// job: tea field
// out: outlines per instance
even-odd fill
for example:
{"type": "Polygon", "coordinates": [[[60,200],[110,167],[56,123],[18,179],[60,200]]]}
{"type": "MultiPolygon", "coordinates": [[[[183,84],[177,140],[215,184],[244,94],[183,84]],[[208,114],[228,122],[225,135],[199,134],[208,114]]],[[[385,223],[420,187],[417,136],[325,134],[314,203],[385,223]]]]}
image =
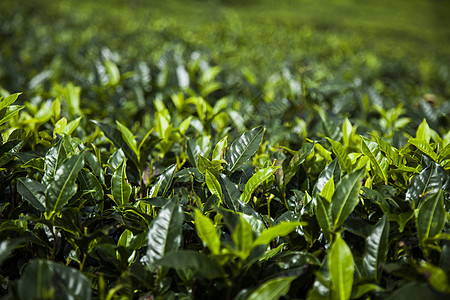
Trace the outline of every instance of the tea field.
{"type": "Polygon", "coordinates": [[[450,73],[450,3],[443,1],[327,1],[295,0],[275,1],[195,0],[27,1],[1,0],[0,11],[0,299],[445,299],[450,297],[450,73]]]}

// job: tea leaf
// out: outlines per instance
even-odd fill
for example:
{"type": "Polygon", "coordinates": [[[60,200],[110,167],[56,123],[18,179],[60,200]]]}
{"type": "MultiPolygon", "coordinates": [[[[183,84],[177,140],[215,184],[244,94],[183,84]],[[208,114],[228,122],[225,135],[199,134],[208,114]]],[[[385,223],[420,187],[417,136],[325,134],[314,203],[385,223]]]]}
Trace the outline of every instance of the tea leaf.
{"type": "Polygon", "coordinates": [[[282,277],[273,279],[266,282],[260,286],[254,291],[250,295],[247,299],[250,300],[268,299],[272,299],[277,300],[288,293],[290,288],[291,282],[297,278],[294,276],[290,276],[288,277],[282,277]]]}
{"type": "Polygon", "coordinates": [[[228,163],[227,168],[229,174],[231,174],[239,168],[243,164],[248,161],[253,154],[257,151],[260,145],[265,131],[265,127],[257,127],[244,133],[231,144],[230,149],[226,152],[225,159],[228,163]]]}
{"type": "Polygon", "coordinates": [[[76,193],[77,187],[75,182],[79,172],[82,168],[84,164],[84,153],[80,153],[72,156],[59,166],[54,177],[54,181],[50,182],[47,188],[45,197],[46,203],[46,210],[51,213],[58,212],[70,199],[76,193]]]}
{"type": "Polygon", "coordinates": [[[203,241],[213,254],[219,254],[220,250],[220,240],[219,235],[211,220],[207,217],[202,214],[199,210],[196,210],[195,215],[195,226],[198,234],[201,240],[203,241]]]}
{"type": "Polygon", "coordinates": [[[332,245],[329,253],[328,264],[329,272],[332,286],[332,293],[336,299],[350,299],[351,294],[352,290],[354,270],[354,262],[351,250],[350,249],[342,238],[339,232],[335,238],[335,240],[332,245]]]}
{"type": "Polygon", "coordinates": [[[274,173],[280,167],[269,167],[262,169],[255,173],[248,181],[245,186],[244,192],[241,196],[241,201],[245,202],[243,203],[248,203],[251,198],[252,193],[254,192],[256,188],[260,185],[274,173]]]}
{"type": "Polygon", "coordinates": [[[351,213],[359,202],[359,198],[358,196],[360,189],[361,185],[360,181],[364,173],[363,169],[354,172],[350,174],[345,176],[337,185],[330,204],[330,216],[333,223],[333,229],[335,230],[341,226],[345,220],[351,213]]]}
{"type": "Polygon", "coordinates": [[[184,217],[181,207],[175,201],[171,201],[164,206],[159,212],[157,216],[153,221],[150,226],[147,237],[148,238],[147,257],[150,264],[154,264],[158,260],[159,260],[169,253],[174,252],[178,249],[181,243],[182,236],[181,231],[184,217]]]}

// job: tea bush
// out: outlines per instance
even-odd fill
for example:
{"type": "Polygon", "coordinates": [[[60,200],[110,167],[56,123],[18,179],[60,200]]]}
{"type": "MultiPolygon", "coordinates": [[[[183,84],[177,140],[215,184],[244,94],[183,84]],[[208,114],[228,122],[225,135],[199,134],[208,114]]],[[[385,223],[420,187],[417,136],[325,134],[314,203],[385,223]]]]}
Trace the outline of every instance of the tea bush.
{"type": "MultiPolygon", "coordinates": [[[[248,16],[255,25],[247,27],[233,1],[216,3],[222,24],[208,25],[211,15],[185,25],[188,30],[180,34],[180,26],[155,5],[152,13],[136,10],[153,2],[133,1],[125,5],[115,1],[100,14],[106,3],[33,1],[22,3],[6,0],[2,2],[0,68],[0,187],[0,295],[5,299],[327,299],[444,298],[449,296],[450,247],[448,222],[450,183],[450,155],[448,61],[442,48],[422,58],[419,50],[400,46],[395,57],[384,52],[389,43],[370,48],[360,35],[346,36],[323,25],[298,27],[285,7],[286,29],[271,37],[264,31],[276,27],[277,21],[258,21],[254,14],[248,16]],[[200,25],[201,33],[191,29],[200,25]],[[286,48],[295,47],[288,56],[286,48]]],[[[170,0],[163,9],[184,11],[170,0]]],[[[445,29],[425,38],[428,42],[445,34],[445,29]]]]}

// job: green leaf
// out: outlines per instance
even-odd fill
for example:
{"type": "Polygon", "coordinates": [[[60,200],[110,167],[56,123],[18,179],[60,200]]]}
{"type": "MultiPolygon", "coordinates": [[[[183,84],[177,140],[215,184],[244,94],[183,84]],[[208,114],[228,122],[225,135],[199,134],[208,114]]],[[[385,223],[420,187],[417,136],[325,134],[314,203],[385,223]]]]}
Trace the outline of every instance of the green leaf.
{"type": "Polygon", "coordinates": [[[207,169],[206,170],[205,177],[205,181],[206,183],[208,188],[212,194],[217,196],[222,202],[223,200],[223,196],[221,187],[218,181],[214,175],[207,169]]]}
{"type": "Polygon", "coordinates": [[[446,293],[448,296],[450,293],[449,279],[446,272],[440,268],[429,263],[422,261],[420,265],[421,268],[424,269],[425,277],[427,277],[431,286],[438,291],[442,293],[446,293]]]}
{"type": "Polygon", "coordinates": [[[198,145],[192,140],[188,138],[187,141],[187,147],[186,151],[188,155],[189,160],[194,167],[197,167],[197,161],[199,154],[203,154],[203,153],[199,145],[198,145]]]}
{"type": "Polygon", "coordinates": [[[238,255],[244,260],[249,256],[253,248],[253,229],[252,227],[243,216],[244,215],[239,215],[239,222],[235,228],[232,234],[232,239],[234,242],[238,251],[238,255]]]}
{"type": "Polygon", "coordinates": [[[387,172],[388,168],[388,161],[386,157],[382,153],[377,143],[369,140],[363,137],[360,138],[362,142],[361,147],[362,153],[367,156],[370,160],[376,175],[380,177],[386,185],[388,180],[387,172]]]}
{"type": "Polygon", "coordinates": [[[413,210],[409,210],[409,211],[398,214],[389,214],[389,221],[394,221],[398,223],[399,229],[398,229],[401,234],[403,232],[406,225],[414,216],[414,212],[413,210]]]}
{"type": "Polygon", "coordinates": [[[93,173],[99,179],[101,183],[104,183],[105,182],[102,168],[99,161],[95,155],[91,152],[90,151],[86,151],[85,153],[85,157],[86,163],[91,169],[93,173]]]}
{"type": "Polygon", "coordinates": [[[92,120],[92,122],[98,126],[103,132],[108,139],[118,148],[122,149],[125,154],[127,158],[131,160],[137,169],[139,167],[138,160],[135,152],[130,147],[124,139],[121,132],[117,129],[107,124],[92,120]]]}
{"type": "Polygon", "coordinates": [[[421,204],[418,209],[418,213],[416,222],[419,239],[422,244],[426,239],[435,237],[437,235],[442,232],[447,218],[447,214],[444,205],[444,192],[440,189],[438,192],[427,197],[421,204]]]}
{"type": "Polygon", "coordinates": [[[14,93],[16,94],[12,94],[3,99],[3,97],[0,97],[0,110],[1,110],[7,107],[16,101],[19,95],[23,94],[21,93],[14,93]]]}
{"type": "Polygon", "coordinates": [[[132,189],[130,185],[127,181],[126,172],[126,159],[124,159],[118,167],[114,173],[111,180],[111,187],[113,198],[117,206],[122,206],[128,203],[130,198],[132,189]]]}
{"type": "Polygon", "coordinates": [[[438,161],[438,157],[429,143],[421,139],[409,139],[408,142],[409,144],[413,145],[417,148],[422,152],[427,155],[432,159],[437,162],[438,161]]]}
{"type": "Polygon", "coordinates": [[[244,133],[231,144],[230,148],[225,155],[225,160],[228,162],[227,169],[230,175],[239,168],[243,164],[247,162],[250,158],[258,149],[260,145],[265,131],[265,127],[257,127],[244,133]]]}
{"type": "Polygon", "coordinates": [[[0,111],[0,125],[7,122],[17,114],[18,114],[19,111],[25,107],[26,106],[22,106],[13,105],[6,107],[1,110],[0,111]]]}
{"type": "Polygon", "coordinates": [[[426,142],[427,143],[429,143],[431,138],[431,130],[425,118],[424,118],[422,122],[419,126],[416,132],[416,139],[422,140],[426,142]]]}
{"type": "Polygon", "coordinates": [[[220,238],[218,233],[212,221],[208,217],[204,216],[200,210],[195,210],[195,225],[197,233],[202,241],[203,241],[213,254],[219,254],[220,250],[220,238]]]}
{"type": "Polygon", "coordinates": [[[114,86],[118,84],[120,81],[120,73],[119,69],[115,63],[109,60],[105,60],[104,63],[106,70],[108,74],[109,80],[108,85],[114,86]]]}
{"type": "Polygon", "coordinates": [[[399,151],[394,147],[393,147],[387,142],[383,140],[379,137],[378,136],[374,136],[376,140],[380,150],[384,153],[388,159],[390,163],[398,168],[402,168],[404,166],[402,157],[399,155],[399,151]]]}
{"type": "Polygon", "coordinates": [[[226,150],[227,144],[227,136],[226,136],[220,140],[216,145],[213,152],[212,156],[212,160],[220,160],[224,158],[225,148],[226,150]]]}
{"type": "Polygon", "coordinates": [[[374,291],[380,291],[380,292],[384,291],[384,289],[377,285],[369,283],[363,283],[365,284],[360,284],[355,287],[357,288],[353,290],[352,293],[351,299],[356,299],[361,298],[361,297],[369,292],[374,291]]]}
{"type": "Polygon", "coordinates": [[[422,170],[419,174],[414,176],[411,180],[407,190],[406,197],[407,201],[414,201],[417,206],[422,198],[426,195],[430,193],[434,193],[440,188],[444,189],[450,187],[450,181],[449,176],[443,168],[439,164],[432,162],[431,164],[422,170]]]}
{"type": "Polygon", "coordinates": [[[53,180],[58,169],[62,162],[66,160],[67,156],[66,150],[63,145],[63,138],[57,142],[57,144],[47,151],[45,158],[45,173],[43,179],[43,184],[48,184],[53,180]]]}
{"type": "Polygon", "coordinates": [[[99,201],[103,200],[104,196],[104,191],[102,186],[100,182],[95,175],[90,172],[85,170],[86,169],[82,169],[79,174],[79,178],[80,182],[83,186],[82,187],[84,191],[88,191],[87,190],[91,191],[90,193],[95,200],[99,201]]]}
{"type": "Polygon", "coordinates": [[[78,126],[82,118],[83,117],[78,117],[77,119],[73,120],[66,125],[62,132],[63,133],[70,135],[73,133],[73,132],[78,126]]]}
{"type": "Polygon", "coordinates": [[[241,194],[237,184],[233,183],[226,175],[221,173],[219,176],[218,180],[221,186],[223,192],[224,200],[225,205],[230,209],[234,211],[238,211],[239,205],[238,200],[241,194]]]}
{"type": "Polygon", "coordinates": [[[351,294],[352,290],[354,271],[355,270],[353,257],[350,249],[342,238],[339,232],[338,234],[337,232],[335,240],[331,246],[328,259],[328,263],[329,273],[331,281],[332,286],[332,293],[336,299],[350,299],[351,294]]]}
{"type": "Polygon", "coordinates": [[[261,169],[252,176],[245,185],[245,188],[243,194],[241,195],[241,199],[244,203],[248,203],[250,201],[252,193],[256,190],[255,189],[271,176],[276,170],[280,168],[281,167],[273,167],[272,166],[265,168],[261,169]]]}
{"type": "Polygon", "coordinates": [[[171,201],[164,206],[159,212],[157,216],[151,224],[148,233],[148,240],[147,255],[149,263],[152,264],[169,253],[178,250],[181,243],[182,235],[183,213],[180,205],[174,201],[171,201]]]}
{"type": "Polygon", "coordinates": [[[359,193],[361,185],[360,181],[364,173],[364,169],[362,169],[354,172],[345,176],[337,185],[330,205],[330,216],[333,223],[333,229],[335,230],[339,228],[344,222],[346,218],[350,215],[359,202],[359,193]]]}
{"type": "Polygon", "coordinates": [[[333,174],[332,176],[329,180],[324,186],[320,194],[320,195],[328,201],[331,202],[335,190],[333,174]]]}
{"type": "Polygon", "coordinates": [[[297,278],[294,276],[287,277],[280,277],[270,280],[259,286],[256,290],[251,293],[247,300],[251,300],[270,299],[276,300],[285,295],[289,292],[290,286],[292,281],[297,278]]]}
{"type": "Polygon", "coordinates": [[[173,252],[166,254],[154,264],[156,265],[163,266],[178,269],[191,269],[199,275],[208,279],[213,279],[223,277],[220,265],[213,259],[209,257],[202,253],[190,251],[181,251],[177,252],[173,252]]]}
{"type": "Polygon", "coordinates": [[[321,193],[324,187],[329,181],[333,176],[334,182],[335,183],[339,182],[341,173],[340,167],[338,163],[338,159],[335,159],[324,168],[321,172],[313,189],[313,191],[312,196],[315,197],[317,193],[321,193]]]}
{"type": "Polygon", "coordinates": [[[57,121],[54,127],[53,133],[53,137],[54,139],[57,135],[61,135],[63,131],[67,125],[67,119],[64,117],[57,121]]]}
{"type": "Polygon", "coordinates": [[[3,262],[11,256],[13,251],[20,245],[25,241],[21,239],[10,239],[8,240],[4,240],[0,242],[0,266],[1,266],[3,262]]]}
{"type": "Polygon", "coordinates": [[[350,143],[352,135],[353,127],[351,123],[348,118],[346,118],[343,123],[342,126],[342,136],[344,145],[348,148],[350,145],[350,143]]]}
{"type": "Polygon", "coordinates": [[[76,193],[77,187],[75,182],[79,172],[82,168],[84,164],[84,153],[80,153],[74,155],[66,160],[63,164],[59,166],[54,177],[53,181],[49,183],[46,192],[46,210],[51,213],[59,211],[70,199],[76,193]]]}
{"type": "Polygon", "coordinates": [[[25,266],[24,272],[17,284],[18,288],[18,293],[21,299],[53,299],[57,298],[62,299],[82,299],[87,300],[91,299],[91,286],[89,281],[80,271],[51,261],[41,260],[34,260],[25,266]]]}
{"type": "Polygon", "coordinates": [[[367,236],[366,240],[365,249],[363,257],[363,269],[365,277],[373,279],[379,280],[381,275],[380,269],[383,265],[385,263],[388,250],[389,234],[389,222],[386,214],[385,214],[373,229],[369,236],[367,236]]]}
{"type": "Polygon", "coordinates": [[[299,151],[295,153],[295,154],[290,161],[288,166],[286,170],[284,170],[283,183],[286,186],[294,176],[297,172],[298,168],[306,159],[311,153],[313,151],[315,144],[311,143],[306,143],[308,144],[303,145],[299,151]]]}
{"type": "Polygon", "coordinates": [[[316,205],[315,214],[320,227],[328,241],[330,242],[331,238],[330,232],[334,231],[333,230],[333,226],[330,214],[330,204],[327,200],[320,196],[318,196],[316,200],[317,204],[316,205]]]}
{"type": "Polygon", "coordinates": [[[174,164],[164,170],[162,174],[160,176],[158,182],[160,185],[159,187],[160,193],[157,194],[161,197],[165,197],[168,193],[172,184],[175,173],[177,166],[174,164]]]}
{"type": "Polygon", "coordinates": [[[253,248],[254,247],[258,246],[256,245],[266,244],[270,243],[273,239],[279,236],[285,236],[287,235],[294,230],[299,226],[303,224],[304,223],[298,222],[282,222],[278,224],[265,230],[258,236],[254,242],[253,248]]]}
{"type": "Polygon", "coordinates": [[[340,165],[341,165],[344,170],[348,173],[350,173],[352,169],[352,164],[350,159],[348,156],[347,149],[341,144],[327,137],[326,138],[330,143],[332,146],[332,150],[334,154],[338,157],[340,165]]]}
{"type": "Polygon", "coordinates": [[[132,133],[127,127],[123,125],[118,121],[116,121],[117,127],[120,132],[121,132],[122,136],[123,139],[130,148],[136,155],[138,158],[139,154],[137,147],[137,144],[135,139],[132,133]]]}
{"type": "Polygon", "coordinates": [[[45,194],[46,186],[43,184],[34,180],[27,178],[18,178],[17,183],[17,190],[22,197],[27,201],[34,207],[40,211],[45,211],[45,194]]]}

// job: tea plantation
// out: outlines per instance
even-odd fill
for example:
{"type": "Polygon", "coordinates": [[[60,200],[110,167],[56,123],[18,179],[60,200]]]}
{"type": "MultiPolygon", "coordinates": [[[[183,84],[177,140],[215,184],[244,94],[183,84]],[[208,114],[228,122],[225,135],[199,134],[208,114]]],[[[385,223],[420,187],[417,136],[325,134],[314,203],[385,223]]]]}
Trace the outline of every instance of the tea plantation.
{"type": "Polygon", "coordinates": [[[191,0],[29,1],[1,0],[0,11],[0,299],[426,299],[446,299],[450,297],[450,53],[450,3],[443,1],[335,1],[289,0],[281,1],[191,0]]]}

